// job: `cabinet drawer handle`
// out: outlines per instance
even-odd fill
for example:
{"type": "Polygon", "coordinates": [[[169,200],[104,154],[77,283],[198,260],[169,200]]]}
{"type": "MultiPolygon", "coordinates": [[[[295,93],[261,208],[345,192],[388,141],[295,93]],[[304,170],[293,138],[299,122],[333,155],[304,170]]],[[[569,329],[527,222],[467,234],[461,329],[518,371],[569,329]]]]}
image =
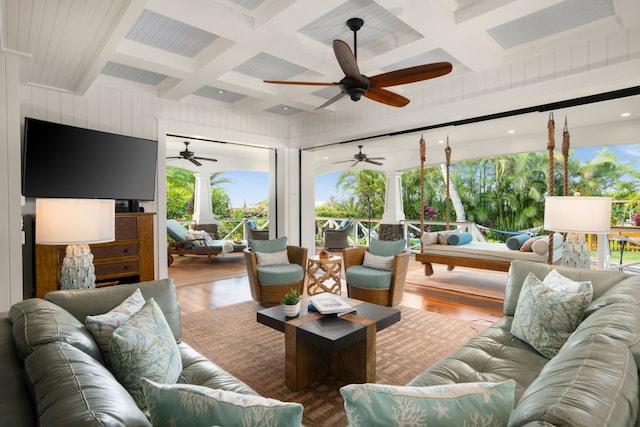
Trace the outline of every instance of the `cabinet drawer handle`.
{"type": "Polygon", "coordinates": [[[128,253],[128,248],[125,248],[123,251],[125,254],[128,253]]]}
{"type": "Polygon", "coordinates": [[[123,268],[123,270],[128,270],[128,265],[124,265],[123,268]]]}

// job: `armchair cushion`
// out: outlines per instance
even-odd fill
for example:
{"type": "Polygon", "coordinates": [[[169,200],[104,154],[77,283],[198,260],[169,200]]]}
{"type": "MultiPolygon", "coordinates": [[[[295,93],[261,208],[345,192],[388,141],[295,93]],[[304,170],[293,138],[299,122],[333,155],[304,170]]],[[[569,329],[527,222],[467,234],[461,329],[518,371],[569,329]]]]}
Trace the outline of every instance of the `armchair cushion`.
{"type": "Polygon", "coordinates": [[[349,285],[364,288],[389,289],[391,285],[392,275],[391,271],[376,269],[358,265],[353,265],[346,270],[346,281],[349,285]]]}
{"type": "Polygon", "coordinates": [[[300,282],[304,276],[304,272],[302,266],[295,264],[280,264],[276,265],[258,266],[258,277],[261,285],[282,285],[300,282]]]}
{"type": "Polygon", "coordinates": [[[394,256],[381,256],[375,255],[368,251],[364,253],[364,258],[362,266],[376,269],[380,270],[384,270],[391,271],[393,266],[393,262],[394,256]]]}
{"type": "Polygon", "coordinates": [[[249,245],[253,252],[272,253],[277,252],[286,251],[287,247],[287,237],[286,236],[275,239],[265,240],[249,240],[249,245]]]}
{"type": "Polygon", "coordinates": [[[372,254],[380,256],[392,256],[403,252],[406,245],[405,239],[402,239],[394,241],[387,241],[376,239],[372,239],[370,245],[369,250],[372,254]]]}
{"type": "Polygon", "coordinates": [[[288,257],[287,251],[285,249],[284,251],[272,252],[256,252],[257,265],[258,267],[272,265],[283,265],[290,264],[288,257]]]}

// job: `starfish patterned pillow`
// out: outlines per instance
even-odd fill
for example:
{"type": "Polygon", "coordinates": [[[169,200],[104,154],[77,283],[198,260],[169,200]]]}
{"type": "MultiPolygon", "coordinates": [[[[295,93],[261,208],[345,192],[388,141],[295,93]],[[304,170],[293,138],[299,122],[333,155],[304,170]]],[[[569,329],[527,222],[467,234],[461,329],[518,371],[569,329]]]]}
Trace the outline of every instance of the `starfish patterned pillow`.
{"type": "Polygon", "coordinates": [[[341,388],[340,392],[344,399],[347,418],[351,427],[428,425],[430,427],[444,427],[470,425],[506,426],[514,404],[515,380],[508,380],[500,383],[483,382],[452,384],[423,387],[396,386],[377,384],[351,384],[341,388]]]}

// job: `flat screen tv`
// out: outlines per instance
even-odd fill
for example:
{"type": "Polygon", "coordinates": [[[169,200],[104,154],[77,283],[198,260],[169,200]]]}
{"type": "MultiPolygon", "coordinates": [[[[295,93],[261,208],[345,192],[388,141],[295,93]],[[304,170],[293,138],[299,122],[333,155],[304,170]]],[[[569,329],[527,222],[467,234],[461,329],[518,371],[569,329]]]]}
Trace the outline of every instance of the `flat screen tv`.
{"type": "Polygon", "coordinates": [[[24,197],[47,198],[88,198],[149,201],[154,199],[158,145],[156,141],[92,130],[29,118],[25,118],[22,152],[22,193],[24,197]]]}

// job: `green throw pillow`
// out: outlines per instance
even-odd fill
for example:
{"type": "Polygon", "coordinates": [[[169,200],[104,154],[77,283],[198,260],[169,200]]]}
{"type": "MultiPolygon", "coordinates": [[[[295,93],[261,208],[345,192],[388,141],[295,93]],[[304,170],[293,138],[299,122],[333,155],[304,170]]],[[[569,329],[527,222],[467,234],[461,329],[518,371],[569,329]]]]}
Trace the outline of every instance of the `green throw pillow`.
{"type": "Polygon", "coordinates": [[[369,252],[375,255],[382,256],[391,256],[402,253],[406,245],[405,239],[402,239],[394,241],[387,241],[376,239],[372,239],[370,243],[369,252]]]}
{"type": "Polygon", "coordinates": [[[85,326],[92,334],[101,352],[106,367],[110,369],[111,365],[110,355],[109,351],[111,338],[115,330],[129,319],[131,315],[144,306],[145,300],[139,288],[134,293],[127,298],[119,305],[107,313],[99,315],[87,316],[85,320],[85,326]]]}
{"type": "Polygon", "coordinates": [[[143,386],[151,421],[154,426],[195,427],[226,426],[259,426],[300,427],[302,423],[303,406],[299,403],[285,402],[259,396],[243,394],[230,391],[215,389],[197,385],[184,384],[166,385],[143,379],[143,386]]]}
{"type": "Polygon", "coordinates": [[[250,239],[248,242],[251,249],[254,252],[272,253],[277,252],[286,251],[287,247],[287,237],[286,236],[275,239],[265,240],[254,240],[250,239]]]}
{"type": "Polygon", "coordinates": [[[140,408],[144,410],[146,406],[142,386],[142,378],[146,378],[163,383],[175,383],[182,370],[182,362],[179,350],[170,328],[161,310],[152,297],[142,308],[131,316],[128,321],[114,331],[110,344],[110,351],[113,374],[132,396],[140,408]]]}
{"type": "Polygon", "coordinates": [[[479,382],[441,385],[426,387],[395,386],[378,384],[350,384],[339,389],[345,401],[345,408],[350,427],[389,426],[406,426],[410,425],[436,427],[443,427],[471,425],[499,425],[506,426],[513,407],[516,381],[511,380],[500,383],[479,382]]]}
{"type": "Polygon", "coordinates": [[[584,312],[591,302],[593,291],[591,282],[575,282],[568,279],[564,281],[556,279],[550,280],[548,284],[541,282],[533,273],[529,273],[523,284],[515,311],[511,329],[511,334],[529,344],[545,357],[550,359],[556,355],[569,336],[577,327],[583,319],[584,312]]]}

